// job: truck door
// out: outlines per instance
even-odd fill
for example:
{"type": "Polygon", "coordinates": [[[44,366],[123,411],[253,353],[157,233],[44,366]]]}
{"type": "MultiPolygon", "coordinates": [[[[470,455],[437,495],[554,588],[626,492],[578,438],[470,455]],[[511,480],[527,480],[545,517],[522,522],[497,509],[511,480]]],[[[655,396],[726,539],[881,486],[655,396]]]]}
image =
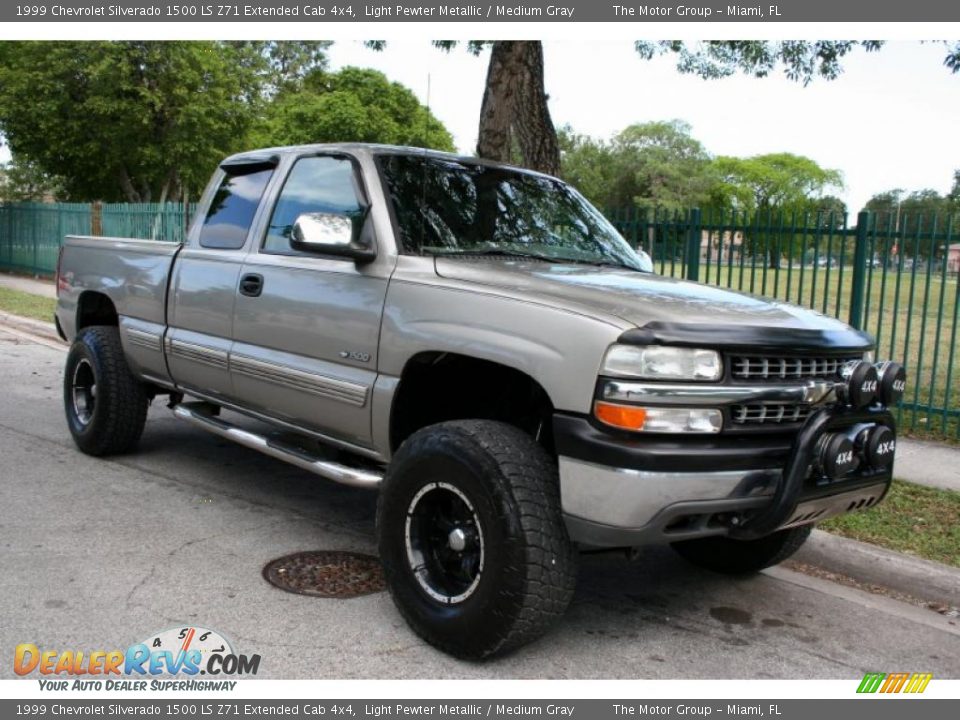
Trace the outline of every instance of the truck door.
{"type": "MultiPolygon", "coordinates": [[[[254,244],[242,268],[234,312],[233,345],[229,362],[235,393],[245,407],[357,446],[371,445],[371,395],[376,375],[379,329],[390,269],[383,263],[358,264],[354,260],[294,251],[288,241],[293,224],[300,214],[314,212],[354,213],[367,203],[362,176],[356,162],[343,154],[304,155],[294,162],[274,202],[262,239],[254,244]]],[[[372,232],[372,220],[368,220],[363,232],[372,232]]]]}
{"type": "Polygon", "coordinates": [[[224,168],[203,220],[191,241],[180,253],[174,265],[168,300],[168,331],[164,342],[170,374],[179,386],[214,398],[232,399],[234,395],[228,367],[229,352],[232,341],[232,318],[247,236],[274,169],[275,160],[247,162],[224,168]]]}

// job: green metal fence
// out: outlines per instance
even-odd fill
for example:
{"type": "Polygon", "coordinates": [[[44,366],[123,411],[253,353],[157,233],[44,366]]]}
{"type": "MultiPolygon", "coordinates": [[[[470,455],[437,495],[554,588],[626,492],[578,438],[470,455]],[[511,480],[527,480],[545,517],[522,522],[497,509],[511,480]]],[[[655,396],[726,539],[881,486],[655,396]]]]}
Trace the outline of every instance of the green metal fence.
{"type": "Polygon", "coordinates": [[[34,274],[48,274],[54,272],[58,253],[63,236],[67,234],[89,234],[91,225],[91,205],[79,203],[18,203],[14,204],[0,204],[0,269],[4,269],[34,274]]]}
{"type": "Polygon", "coordinates": [[[186,229],[187,211],[183,203],[166,203],[162,205],[149,203],[136,204],[128,203],[101,205],[102,226],[101,235],[109,237],[124,237],[156,240],[181,243],[184,239],[186,229]]]}
{"type": "Polygon", "coordinates": [[[877,357],[902,362],[908,369],[911,384],[898,412],[901,424],[923,434],[960,439],[960,389],[953,387],[960,378],[958,335],[960,248],[956,217],[876,215],[862,211],[851,227],[845,214],[717,211],[645,212],[634,208],[607,212],[624,237],[650,254],[659,273],[788,301],[834,316],[872,334],[877,340],[877,357]]]}
{"type": "MultiPolygon", "coordinates": [[[[957,218],[860,213],[851,225],[846,214],[718,211],[646,212],[634,208],[608,211],[607,215],[629,241],[652,255],[657,272],[796,303],[839,318],[876,336],[879,356],[905,363],[913,380],[899,412],[902,425],[930,435],[960,439],[960,390],[953,387],[960,378],[960,352],[958,346],[960,243],[957,218]]],[[[18,203],[0,205],[0,269],[50,275],[55,271],[57,252],[65,234],[86,234],[182,242],[190,210],[179,204],[114,204],[18,203]]]]}
{"type": "Polygon", "coordinates": [[[188,208],[179,203],[150,204],[48,203],[0,203],[0,269],[39,275],[51,275],[55,272],[57,256],[64,236],[70,234],[127,237],[177,242],[183,242],[188,218],[188,208]]]}

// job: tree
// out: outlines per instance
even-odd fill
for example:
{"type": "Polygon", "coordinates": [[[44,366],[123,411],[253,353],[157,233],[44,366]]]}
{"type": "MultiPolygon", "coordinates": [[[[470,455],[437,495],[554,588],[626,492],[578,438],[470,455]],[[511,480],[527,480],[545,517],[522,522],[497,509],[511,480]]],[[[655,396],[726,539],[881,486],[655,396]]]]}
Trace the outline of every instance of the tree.
{"type": "Polygon", "coordinates": [[[629,193],[629,200],[641,208],[683,209],[703,204],[713,180],[710,173],[710,157],[700,142],[692,137],[690,125],[679,120],[633,124],[613,138],[612,147],[615,158],[614,169],[623,183],[621,187],[629,193]]]}
{"type": "Polygon", "coordinates": [[[480,116],[477,152],[479,157],[508,162],[515,142],[526,166],[553,175],[560,174],[560,155],[556,132],[548,108],[548,97],[544,88],[543,51],[540,41],[498,41],[493,43],[480,116]]]}
{"type": "Polygon", "coordinates": [[[953,184],[951,189],[947,196],[948,199],[952,205],[954,210],[960,211],[960,169],[954,171],[953,184]]]}
{"type": "Polygon", "coordinates": [[[214,166],[227,154],[245,148],[250,130],[264,103],[279,93],[295,91],[309,73],[326,66],[326,42],[255,42],[16,42],[0,44],[0,129],[14,154],[35,166],[42,173],[63,178],[63,193],[73,200],[95,199],[146,202],[176,199],[202,188],[214,166]]]}
{"type": "Polygon", "coordinates": [[[452,136],[409,89],[398,83],[391,82],[381,73],[370,69],[346,68],[334,73],[316,69],[303,78],[301,90],[282,92],[266,107],[263,120],[254,133],[257,145],[278,145],[343,141],[374,142],[432,148],[454,151],[452,136]]]}
{"type": "Polygon", "coordinates": [[[731,209],[745,212],[782,210],[840,216],[846,211],[843,201],[824,193],[829,187],[842,188],[842,176],[838,170],[824,169],[811,159],[786,153],[762,155],[749,158],[724,157],[712,158],[700,142],[691,136],[691,127],[680,119],[631,125],[606,142],[577,134],[569,127],[562,128],[559,136],[562,149],[562,175],[600,207],[620,208],[630,206],[681,210],[693,207],[731,209]]]}
{"type": "Polygon", "coordinates": [[[824,195],[812,200],[810,211],[816,213],[818,218],[818,225],[825,229],[838,228],[842,227],[844,219],[847,215],[847,205],[840,198],[833,195],[824,195]]]}
{"type": "Polygon", "coordinates": [[[802,40],[768,41],[739,40],[735,41],[710,41],[689,44],[683,41],[637,41],[634,47],[642,59],[651,59],[657,55],[672,54],[677,57],[677,68],[681,73],[694,74],[706,79],[727,77],[739,72],[764,78],[781,66],[787,78],[808,85],[814,78],[834,79],[842,73],[841,59],[859,46],[870,52],[880,49],[882,41],[808,41],[802,40]]]}
{"type": "Polygon", "coordinates": [[[951,213],[952,205],[950,195],[942,196],[935,190],[930,188],[909,192],[899,188],[874,195],[865,205],[865,209],[874,213],[878,223],[883,224],[897,219],[924,218],[928,224],[932,221],[933,216],[940,216],[942,222],[951,213]]]}
{"type": "Polygon", "coordinates": [[[715,198],[721,205],[749,211],[766,210],[773,208],[803,212],[813,210],[817,199],[827,187],[843,188],[842,175],[839,170],[821,168],[813,159],[788,153],[776,153],[743,158],[720,156],[713,161],[713,169],[720,181],[714,190],[715,198]]]}
{"type": "Polygon", "coordinates": [[[270,41],[252,41],[245,43],[252,47],[261,60],[260,71],[265,82],[263,90],[266,95],[271,97],[283,92],[295,91],[301,87],[304,79],[311,73],[318,70],[326,70],[328,66],[327,50],[332,45],[332,41],[302,41],[292,42],[270,41]]]}
{"type": "MultiPolygon", "coordinates": [[[[477,153],[482,157],[505,162],[510,160],[516,148],[524,164],[531,168],[555,174],[560,166],[560,149],[547,104],[548,98],[544,84],[542,44],[538,41],[471,41],[467,48],[476,55],[487,44],[491,44],[491,54],[479,125],[477,153]]],[[[678,70],[708,79],[728,76],[740,72],[759,77],[767,76],[780,67],[788,78],[807,84],[817,77],[832,79],[842,72],[842,58],[858,47],[871,51],[879,49],[883,44],[877,41],[710,41],[698,43],[679,41],[635,42],[635,49],[641,58],[650,59],[658,55],[671,54],[676,56],[678,70]]],[[[948,47],[944,63],[953,73],[960,72],[960,42],[948,47]]],[[[442,40],[437,45],[448,50],[457,43],[442,40]]],[[[384,42],[372,42],[371,46],[381,50],[384,42]]]]}
{"type": "Polygon", "coordinates": [[[572,184],[588,199],[595,205],[602,208],[620,207],[619,197],[626,193],[617,193],[614,169],[614,158],[610,142],[597,140],[589,136],[577,133],[568,125],[561,128],[558,133],[558,144],[560,149],[561,163],[560,176],[572,184]]]}
{"type": "Polygon", "coordinates": [[[631,125],[616,135],[608,143],[573,134],[568,128],[561,132],[561,159],[562,175],[601,207],[619,208],[629,206],[645,208],[683,209],[702,205],[708,198],[714,179],[711,172],[710,157],[700,142],[691,136],[691,127],[682,120],[670,120],[631,125]]]}
{"type": "Polygon", "coordinates": [[[930,240],[917,240],[915,236],[935,230],[942,233],[951,222],[954,228],[960,220],[960,207],[952,196],[960,187],[960,170],[954,174],[954,187],[948,195],[942,196],[934,189],[926,189],[908,192],[901,187],[876,194],[867,201],[864,209],[873,213],[873,225],[883,231],[900,231],[903,240],[898,244],[907,257],[930,256],[931,244],[930,240]]]}
{"type": "MultiPolygon", "coordinates": [[[[527,167],[554,175],[560,173],[560,147],[557,133],[549,113],[548,100],[544,85],[543,50],[541,41],[484,41],[474,40],[466,43],[469,53],[479,55],[488,45],[491,51],[480,115],[477,153],[478,157],[510,163],[519,157],[519,162],[527,167]]],[[[449,51],[458,45],[457,40],[433,42],[437,48],[449,51]]],[[[365,44],[372,49],[380,51],[386,47],[386,41],[369,41],[365,44]]]]}
{"type": "Polygon", "coordinates": [[[960,71],[960,42],[956,42],[951,46],[948,45],[948,52],[944,62],[945,66],[955,73],[960,71]]]}
{"type": "MultiPolygon", "coordinates": [[[[789,214],[790,222],[799,220],[807,226],[825,229],[832,219],[822,211],[844,206],[838,199],[822,195],[827,188],[843,188],[842,175],[838,170],[822,168],[812,159],[787,153],[776,153],[744,158],[721,156],[713,160],[713,169],[719,180],[713,191],[714,203],[721,207],[729,207],[766,219],[764,224],[769,224],[773,217],[772,213],[789,214]]],[[[795,240],[793,247],[784,247],[781,241],[769,232],[754,232],[745,221],[743,249],[753,255],[767,255],[770,268],[779,266],[779,254],[786,251],[793,255],[803,245],[803,240],[795,240]]]]}
{"type": "Polygon", "coordinates": [[[200,189],[219,159],[240,146],[255,115],[262,63],[256,48],[213,42],[16,42],[0,44],[0,127],[14,155],[31,159],[42,172],[63,177],[66,194],[73,199],[127,200],[133,202],[163,201],[200,189]]]}
{"type": "Polygon", "coordinates": [[[0,167],[0,202],[39,201],[57,198],[63,194],[62,179],[48,175],[44,172],[33,162],[19,158],[14,158],[9,162],[0,167]]]}

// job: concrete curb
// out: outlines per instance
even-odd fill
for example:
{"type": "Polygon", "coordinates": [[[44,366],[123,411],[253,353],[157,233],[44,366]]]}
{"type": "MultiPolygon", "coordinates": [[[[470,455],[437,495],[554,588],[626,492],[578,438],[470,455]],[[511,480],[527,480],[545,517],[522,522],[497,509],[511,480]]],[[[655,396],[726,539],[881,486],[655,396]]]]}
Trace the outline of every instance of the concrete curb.
{"type": "Polygon", "coordinates": [[[923,600],[934,601],[960,608],[960,569],[888,550],[877,546],[830,534],[824,531],[814,530],[809,539],[793,557],[794,560],[847,576],[862,583],[877,585],[923,600]]]}
{"type": "Polygon", "coordinates": [[[40,321],[4,312],[0,312],[0,325],[22,333],[38,337],[43,340],[66,347],[66,344],[58,335],[54,324],[40,321]]]}

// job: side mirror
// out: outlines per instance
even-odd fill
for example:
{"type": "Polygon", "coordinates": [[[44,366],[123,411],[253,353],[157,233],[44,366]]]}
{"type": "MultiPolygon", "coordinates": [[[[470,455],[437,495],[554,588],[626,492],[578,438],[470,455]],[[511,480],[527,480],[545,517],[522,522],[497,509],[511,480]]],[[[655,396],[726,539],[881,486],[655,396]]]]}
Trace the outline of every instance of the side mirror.
{"type": "Polygon", "coordinates": [[[372,248],[360,242],[359,235],[367,213],[353,217],[341,214],[317,212],[300,214],[295,221],[290,234],[290,246],[295,250],[320,254],[351,258],[359,262],[368,262],[374,259],[376,254],[372,248]]]}

